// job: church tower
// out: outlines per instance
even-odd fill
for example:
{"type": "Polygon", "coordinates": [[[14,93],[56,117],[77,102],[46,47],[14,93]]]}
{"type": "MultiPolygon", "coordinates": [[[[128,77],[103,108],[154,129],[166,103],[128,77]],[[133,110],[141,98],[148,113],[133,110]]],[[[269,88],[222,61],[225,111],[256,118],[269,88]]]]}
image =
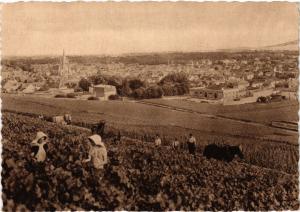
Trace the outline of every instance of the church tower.
{"type": "Polygon", "coordinates": [[[65,52],[63,49],[63,54],[61,60],[59,68],[59,73],[60,79],[59,88],[62,88],[63,87],[65,82],[68,78],[69,72],[69,63],[65,54],[65,52]]]}

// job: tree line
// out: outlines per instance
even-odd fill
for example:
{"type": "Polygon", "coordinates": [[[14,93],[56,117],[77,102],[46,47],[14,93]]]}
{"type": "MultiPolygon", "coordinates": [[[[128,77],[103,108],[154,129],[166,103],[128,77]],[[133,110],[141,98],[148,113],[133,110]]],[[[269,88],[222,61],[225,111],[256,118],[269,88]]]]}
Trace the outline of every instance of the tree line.
{"type": "Polygon", "coordinates": [[[97,85],[102,84],[111,85],[116,87],[117,93],[120,96],[133,98],[138,99],[160,98],[163,96],[174,96],[187,94],[189,91],[189,83],[186,74],[182,73],[172,73],[162,78],[158,83],[154,84],[150,84],[146,82],[136,78],[124,78],[113,76],[104,76],[99,74],[86,78],[82,78],[79,82],[77,86],[74,86],[75,91],[88,91],[91,85],[97,85]]]}

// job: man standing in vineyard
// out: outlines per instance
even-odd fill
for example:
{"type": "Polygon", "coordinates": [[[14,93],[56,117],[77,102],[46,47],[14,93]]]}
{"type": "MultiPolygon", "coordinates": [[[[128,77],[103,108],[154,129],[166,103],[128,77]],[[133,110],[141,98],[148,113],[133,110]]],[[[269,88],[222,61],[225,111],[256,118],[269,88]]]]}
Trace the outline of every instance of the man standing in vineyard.
{"type": "Polygon", "coordinates": [[[155,146],[158,146],[156,147],[161,146],[161,140],[159,136],[159,134],[156,134],[155,142],[155,146]]]}
{"type": "Polygon", "coordinates": [[[177,138],[175,138],[175,139],[172,143],[172,147],[174,150],[178,150],[179,148],[179,144],[180,144],[177,138]]]}
{"type": "Polygon", "coordinates": [[[194,136],[193,137],[192,133],[190,133],[189,138],[187,144],[188,142],[188,145],[189,153],[194,155],[195,157],[196,144],[196,140],[194,136]]]}

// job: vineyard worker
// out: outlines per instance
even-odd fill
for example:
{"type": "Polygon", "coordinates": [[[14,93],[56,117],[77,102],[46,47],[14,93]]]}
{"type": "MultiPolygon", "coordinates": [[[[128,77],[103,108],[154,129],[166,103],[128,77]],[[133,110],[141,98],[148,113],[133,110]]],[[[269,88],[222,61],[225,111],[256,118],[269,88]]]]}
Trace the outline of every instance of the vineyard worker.
{"type": "Polygon", "coordinates": [[[195,155],[196,145],[196,140],[194,136],[193,137],[192,132],[189,136],[188,143],[187,141],[189,152],[189,153],[195,155]]]}
{"type": "Polygon", "coordinates": [[[161,146],[161,140],[158,133],[157,135],[156,133],[155,142],[155,146],[161,146]]]}
{"type": "Polygon", "coordinates": [[[44,162],[46,159],[46,152],[45,148],[47,149],[48,137],[46,134],[40,131],[38,132],[37,133],[36,138],[31,142],[31,146],[33,151],[34,152],[30,155],[34,156],[35,160],[38,162],[44,162]]]}
{"type": "Polygon", "coordinates": [[[174,150],[180,149],[179,148],[179,144],[180,144],[177,138],[174,138],[176,139],[172,142],[172,146],[174,150]]]}
{"type": "Polygon", "coordinates": [[[121,135],[120,131],[118,131],[118,135],[114,138],[114,143],[117,144],[121,141],[121,135]]]}
{"type": "Polygon", "coordinates": [[[90,136],[89,139],[90,143],[89,158],[83,161],[85,163],[91,161],[92,161],[93,167],[96,169],[103,169],[105,164],[107,164],[107,151],[105,146],[104,143],[103,143],[100,135],[95,134],[95,135],[90,136]]]}

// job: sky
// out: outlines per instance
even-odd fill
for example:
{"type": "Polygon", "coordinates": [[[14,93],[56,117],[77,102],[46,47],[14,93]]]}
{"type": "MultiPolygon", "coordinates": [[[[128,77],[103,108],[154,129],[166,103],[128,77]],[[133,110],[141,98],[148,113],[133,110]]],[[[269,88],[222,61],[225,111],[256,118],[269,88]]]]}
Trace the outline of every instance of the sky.
{"type": "Polygon", "coordinates": [[[2,55],[7,56],[60,55],[63,50],[69,55],[89,55],[135,53],[140,52],[193,51],[205,51],[228,48],[249,47],[259,47],[282,43],[298,39],[298,7],[296,3],[284,3],[280,2],[268,3],[257,2],[253,3],[225,3],[217,2],[213,3],[181,2],[159,2],[139,2],[131,3],[127,2],[85,3],[36,3],[17,3],[4,5],[2,9],[2,28],[1,32],[2,42],[2,55]]]}

